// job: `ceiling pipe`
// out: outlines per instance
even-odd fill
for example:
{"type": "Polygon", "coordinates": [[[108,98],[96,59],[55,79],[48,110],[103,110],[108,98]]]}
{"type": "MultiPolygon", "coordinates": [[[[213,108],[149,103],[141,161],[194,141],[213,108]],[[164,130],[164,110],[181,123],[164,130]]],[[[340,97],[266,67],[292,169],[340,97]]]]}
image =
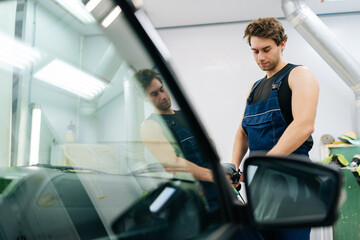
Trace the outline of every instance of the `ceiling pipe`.
{"type": "MultiPolygon", "coordinates": [[[[346,50],[335,36],[319,18],[304,2],[304,0],[282,0],[282,9],[286,18],[292,25],[315,50],[353,91],[356,99],[356,122],[360,122],[360,65],[356,59],[346,50]]],[[[360,133],[359,124],[355,124],[357,133],[360,133]]]]}

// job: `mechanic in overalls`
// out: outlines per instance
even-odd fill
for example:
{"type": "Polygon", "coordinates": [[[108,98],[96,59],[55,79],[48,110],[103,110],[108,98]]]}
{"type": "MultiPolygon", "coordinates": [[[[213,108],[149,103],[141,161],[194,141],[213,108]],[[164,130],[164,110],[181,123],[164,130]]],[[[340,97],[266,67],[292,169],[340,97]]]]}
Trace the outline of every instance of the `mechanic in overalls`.
{"type": "MultiPolygon", "coordinates": [[[[249,148],[250,154],[257,152],[266,152],[267,155],[284,155],[297,154],[309,157],[308,153],[312,147],[313,143],[311,135],[314,130],[314,125],[317,108],[319,92],[319,85],[313,73],[307,67],[290,64],[284,61],[282,53],[285,48],[287,37],[281,22],[274,18],[260,18],[248,24],[245,30],[244,38],[247,38],[249,44],[256,62],[262,70],[266,72],[266,76],[253,84],[249,93],[242,121],[236,133],[233,150],[233,157],[232,161],[238,168],[242,160],[249,148]]],[[[310,229],[302,230],[290,230],[266,232],[262,232],[264,239],[310,239],[310,229]]]]}
{"type": "Polygon", "coordinates": [[[153,104],[154,108],[154,112],[142,123],[141,130],[142,139],[145,145],[154,156],[168,172],[189,172],[199,181],[204,191],[208,206],[212,210],[219,206],[216,198],[216,192],[212,174],[208,164],[201,155],[197,141],[193,135],[190,127],[184,116],[182,111],[176,111],[172,109],[170,97],[161,80],[161,76],[156,72],[150,69],[143,69],[136,72],[134,76],[138,81],[146,94],[145,98],[153,104]]]}

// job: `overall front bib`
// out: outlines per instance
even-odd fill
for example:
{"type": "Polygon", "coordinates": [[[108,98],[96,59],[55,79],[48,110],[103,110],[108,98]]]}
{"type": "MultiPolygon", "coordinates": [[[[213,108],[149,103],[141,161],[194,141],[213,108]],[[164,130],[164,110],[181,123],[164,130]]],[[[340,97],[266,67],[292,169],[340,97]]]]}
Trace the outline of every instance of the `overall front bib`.
{"type": "MultiPolygon", "coordinates": [[[[209,164],[204,161],[201,152],[201,150],[195,138],[191,132],[187,129],[178,125],[175,121],[164,119],[174,136],[177,140],[181,148],[183,154],[187,160],[201,167],[209,168],[209,164]]],[[[217,199],[215,186],[214,183],[210,182],[203,181],[199,181],[203,188],[208,205],[210,210],[212,210],[218,207],[218,203],[217,199]]]]}
{"type": "MultiPolygon", "coordinates": [[[[267,152],[274,147],[288,126],[281,111],[278,96],[278,91],[284,77],[296,66],[294,65],[285,72],[274,82],[269,98],[265,100],[252,104],[250,103],[253,97],[255,88],[257,87],[261,80],[257,81],[254,85],[247,100],[247,103],[242,123],[242,127],[244,130],[248,137],[249,147],[250,153],[259,152],[267,152]]],[[[303,144],[295,151],[292,153],[308,156],[309,149],[310,148],[303,144]]]]}

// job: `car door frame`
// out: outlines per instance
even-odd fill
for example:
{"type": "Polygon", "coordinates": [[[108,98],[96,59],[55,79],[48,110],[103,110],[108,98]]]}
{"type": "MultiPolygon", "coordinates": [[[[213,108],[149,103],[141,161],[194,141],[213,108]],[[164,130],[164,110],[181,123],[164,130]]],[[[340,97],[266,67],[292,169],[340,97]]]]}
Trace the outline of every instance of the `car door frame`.
{"type": "Polygon", "coordinates": [[[143,26],[136,15],[136,11],[143,11],[141,8],[137,9],[130,0],[113,0],[121,9],[123,14],[139,39],[145,47],[160,73],[164,79],[167,85],[170,89],[179,106],[183,111],[187,121],[192,123],[191,127],[195,138],[199,139],[199,144],[204,158],[209,160],[218,194],[219,204],[224,223],[228,223],[223,228],[219,230],[224,237],[237,228],[239,221],[247,222],[245,206],[240,205],[236,203],[236,199],[228,182],[224,174],[220,163],[220,159],[203,125],[195,112],[193,107],[183,88],[181,86],[180,82],[168,61],[158,48],[148,33],[148,31],[153,31],[156,29],[144,29],[150,26],[143,26]]]}

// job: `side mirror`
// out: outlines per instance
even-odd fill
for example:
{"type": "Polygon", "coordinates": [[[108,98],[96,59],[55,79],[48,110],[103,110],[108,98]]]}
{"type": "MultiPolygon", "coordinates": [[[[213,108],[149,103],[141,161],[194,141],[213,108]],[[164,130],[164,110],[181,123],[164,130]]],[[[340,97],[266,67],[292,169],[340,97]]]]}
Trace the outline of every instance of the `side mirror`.
{"type": "Polygon", "coordinates": [[[202,199],[196,191],[190,187],[186,189],[182,186],[180,187],[178,183],[166,182],[153,191],[143,196],[119,216],[112,224],[112,229],[116,236],[116,239],[130,240],[135,239],[139,240],[144,239],[191,239],[195,236],[200,233],[206,218],[206,211],[202,199]]]}
{"type": "Polygon", "coordinates": [[[307,159],[296,156],[279,157],[263,156],[252,156],[247,159],[244,165],[245,183],[250,220],[253,226],[260,229],[273,228],[312,227],[330,225],[334,223],[337,217],[337,210],[341,188],[341,175],[339,169],[332,168],[311,162],[307,159]]]}

